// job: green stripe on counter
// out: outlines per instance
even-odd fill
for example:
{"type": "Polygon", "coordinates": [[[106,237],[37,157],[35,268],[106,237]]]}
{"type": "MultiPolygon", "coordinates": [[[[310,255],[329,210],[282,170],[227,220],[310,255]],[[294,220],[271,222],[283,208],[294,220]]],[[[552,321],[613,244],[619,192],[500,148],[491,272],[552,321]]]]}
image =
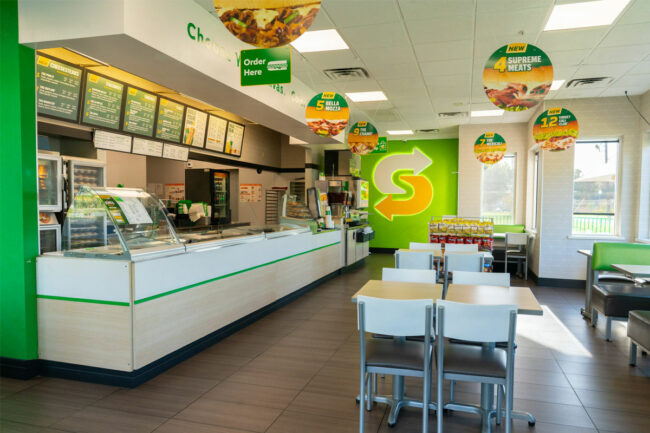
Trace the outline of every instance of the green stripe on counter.
{"type": "Polygon", "coordinates": [[[100,304],[120,306],[128,306],[131,304],[128,302],[123,302],[111,301],[88,299],[78,298],[62,297],[58,296],[42,295],[37,295],[37,298],[46,299],[77,302],[91,303],[100,304]]]}
{"type": "Polygon", "coordinates": [[[266,266],[273,264],[322,249],[339,244],[340,244],[340,241],[323,246],[282,258],[265,263],[228,274],[217,277],[172,290],[135,301],[134,304],[138,304],[142,303],[166,296],[202,285],[243,273],[266,266]]]}

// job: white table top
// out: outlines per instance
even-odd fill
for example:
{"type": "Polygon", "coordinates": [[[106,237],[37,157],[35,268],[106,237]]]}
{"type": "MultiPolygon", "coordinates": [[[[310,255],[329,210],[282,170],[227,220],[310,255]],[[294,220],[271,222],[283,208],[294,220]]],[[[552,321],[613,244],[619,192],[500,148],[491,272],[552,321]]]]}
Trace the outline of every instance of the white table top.
{"type": "Polygon", "coordinates": [[[612,264],[611,267],[615,269],[628,276],[635,278],[650,278],[650,265],[639,265],[617,264],[612,264]]]}
{"type": "Polygon", "coordinates": [[[581,249],[577,250],[578,253],[586,256],[591,257],[593,255],[591,250],[585,249],[581,249]]]}

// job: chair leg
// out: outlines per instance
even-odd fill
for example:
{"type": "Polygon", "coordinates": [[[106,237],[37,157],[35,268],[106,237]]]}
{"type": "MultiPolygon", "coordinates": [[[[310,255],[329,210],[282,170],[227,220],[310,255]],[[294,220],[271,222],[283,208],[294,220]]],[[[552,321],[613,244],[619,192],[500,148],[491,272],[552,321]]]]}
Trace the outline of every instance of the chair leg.
{"type": "Polygon", "coordinates": [[[630,341],[629,356],[629,365],[634,366],[636,365],[637,350],[637,346],[634,342],[630,341]]]}
{"type": "Polygon", "coordinates": [[[450,383],[450,403],[454,403],[455,401],[455,380],[451,380],[450,383]]]}
{"type": "Polygon", "coordinates": [[[598,311],[594,308],[592,308],[591,321],[591,325],[592,327],[596,327],[597,326],[598,318],[598,311]]]}
{"type": "Polygon", "coordinates": [[[611,342],[612,340],[611,335],[612,321],[611,317],[606,317],[606,341],[611,342]]]}
{"type": "Polygon", "coordinates": [[[524,264],[524,279],[527,280],[527,274],[528,268],[527,263],[527,259],[523,262],[524,264]]]}
{"type": "Polygon", "coordinates": [[[365,391],[366,377],[366,373],[364,368],[361,369],[360,386],[360,392],[359,396],[360,400],[359,405],[360,412],[359,417],[359,433],[364,433],[365,413],[365,397],[366,389],[365,391]]]}
{"type": "Polygon", "coordinates": [[[376,375],[375,373],[371,373],[367,375],[367,381],[366,386],[367,390],[366,409],[369,412],[372,408],[372,384],[376,375]]]}
{"type": "Polygon", "coordinates": [[[502,413],[502,406],[503,394],[504,394],[503,390],[502,385],[497,385],[497,393],[496,408],[496,412],[495,421],[497,425],[501,425],[502,413]]]}
{"type": "Polygon", "coordinates": [[[506,400],[505,423],[505,433],[511,433],[512,429],[512,418],[513,400],[514,384],[514,380],[512,377],[511,380],[506,383],[506,400]]]}
{"type": "Polygon", "coordinates": [[[422,418],[423,416],[422,429],[423,433],[428,433],[429,427],[429,402],[431,398],[431,372],[427,375],[426,373],[423,379],[423,411],[422,418]]]}
{"type": "Polygon", "coordinates": [[[444,380],[442,374],[438,374],[437,379],[437,406],[436,410],[437,424],[437,432],[442,433],[443,431],[443,409],[444,405],[443,396],[443,390],[444,380]]]}

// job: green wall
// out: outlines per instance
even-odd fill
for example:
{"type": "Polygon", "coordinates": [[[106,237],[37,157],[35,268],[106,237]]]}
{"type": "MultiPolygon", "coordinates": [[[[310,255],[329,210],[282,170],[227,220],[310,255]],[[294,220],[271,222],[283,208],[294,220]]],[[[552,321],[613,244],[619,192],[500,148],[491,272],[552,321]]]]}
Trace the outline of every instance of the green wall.
{"type": "Polygon", "coordinates": [[[375,239],[369,243],[372,248],[408,248],[409,242],[428,242],[428,222],[432,216],[439,216],[457,213],[458,169],[458,139],[443,139],[441,140],[423,140],[389,141],[387,153],[361,156],[361,176],[370,181],[369,202],[369,221],[375,232],[375,239]],[[389,187],[391,183],[406,192],[389,194],[379,189],[389,187]],[[415,178],[412,166],[416,167],[416,171],[426,166],[415,178]]]}
{"type": "Polygon", "coordinates": [[[0,183],[2,191],[3,207],[0,218],[0,356],[24,360],[35,359],[38,355],[36,315],[35,259],[38,254],[38,227],[36,157],[35,71],[34,49],[18,45],[18,23],[17,0],[0,0],[0,21],[2,64],[0,71],[0,92],[2,99],[0,106],[0,183]]]}

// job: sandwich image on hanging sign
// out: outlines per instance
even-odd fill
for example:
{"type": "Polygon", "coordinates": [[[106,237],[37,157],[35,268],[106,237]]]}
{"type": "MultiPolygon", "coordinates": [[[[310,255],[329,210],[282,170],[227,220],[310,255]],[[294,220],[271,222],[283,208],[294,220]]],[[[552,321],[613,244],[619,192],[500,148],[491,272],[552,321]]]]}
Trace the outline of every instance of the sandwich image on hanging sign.
{"type": "Polygon", "coordinates": [[[320,8],[321,0],[214,0],[215,9],[222,22],[233,35],[242,41],[263,48],[269,48],[287,45],[302,35],[312,24],[320,8]]]}

